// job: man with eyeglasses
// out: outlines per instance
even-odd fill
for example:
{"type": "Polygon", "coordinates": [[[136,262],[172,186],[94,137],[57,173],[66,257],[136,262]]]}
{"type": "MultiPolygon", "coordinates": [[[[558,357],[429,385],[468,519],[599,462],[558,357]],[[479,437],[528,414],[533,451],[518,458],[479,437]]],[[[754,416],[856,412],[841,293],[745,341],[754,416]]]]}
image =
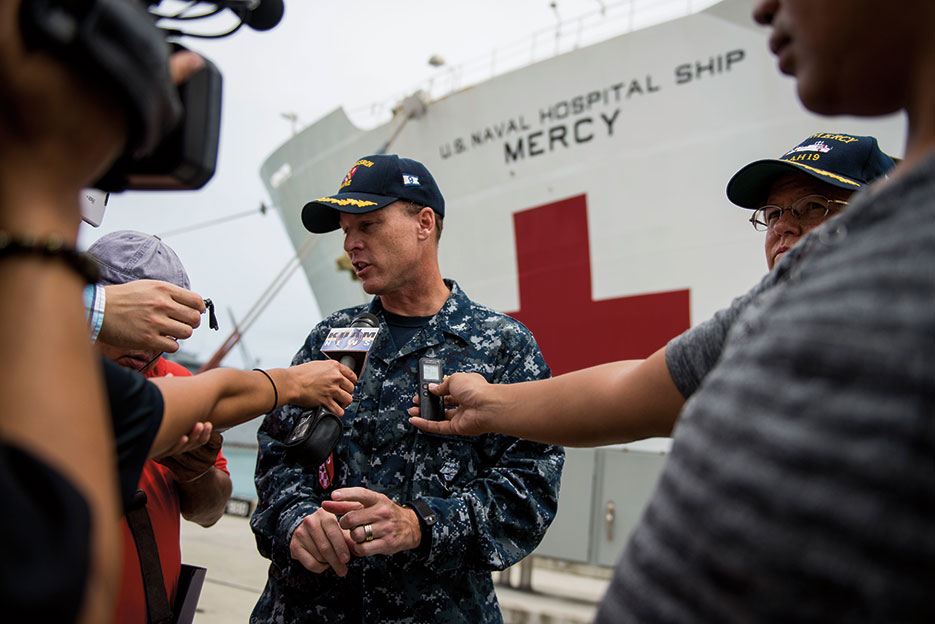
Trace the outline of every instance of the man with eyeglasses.
{"type": "Polygon", "coordinates": [[[779,158],[756,161],[741,169],[728,183],[727,196],[736,205],[756,210],[750,220],[756,230],[766,232],[765,249],[768,268],[772,270],[781,257],[807,233],[843,209],[851,195],[887,172],[895,165],[893,159],[881,151],[874,137],[821,132],[810,136],[779,158]]]}

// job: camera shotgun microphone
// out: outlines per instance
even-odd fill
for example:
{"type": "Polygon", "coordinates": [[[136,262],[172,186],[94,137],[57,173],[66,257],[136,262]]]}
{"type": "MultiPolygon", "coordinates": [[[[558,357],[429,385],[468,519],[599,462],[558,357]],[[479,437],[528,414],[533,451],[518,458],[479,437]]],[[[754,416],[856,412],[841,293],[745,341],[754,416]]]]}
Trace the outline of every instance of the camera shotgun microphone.
{"type": "MultiPolygon", "coordinates": [[[[315,469],[323,463],[331,453],[343,434],[344,427],[341,418],[324,408],[320,407],[314,410],[307,410],[300,415],[291,433],[284,442],[284,461],[291,465],[299,465],[307,469],[315,469]]],[[[320,351],[328,357],[337,360],[355,372],[359,379],[362,374],[367,357],[379,330],[379,319],[371,313],[365,312],[355,317],[349,328],[331,328],[320,351]]]]}
{"type": "Polygon", "coordinates": [[[283,0],[217,0],[215,4],[225,7],[233,12],[250,28],[257,31],[263,31],[271,29],[277,25],[282,19],[284,12],[283,0]]]}

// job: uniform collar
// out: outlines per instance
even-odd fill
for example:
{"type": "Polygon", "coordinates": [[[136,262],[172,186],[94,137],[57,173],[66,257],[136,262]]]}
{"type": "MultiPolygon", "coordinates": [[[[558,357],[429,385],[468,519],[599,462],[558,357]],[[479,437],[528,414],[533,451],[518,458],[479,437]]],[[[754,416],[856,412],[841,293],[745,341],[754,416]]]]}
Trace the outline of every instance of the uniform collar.
{"type": "Polygon", "coordinates": [[[381,336],[377,338],[376,349],[383,359],[390,360],[429,347],[447,342],[446,334],[456,336],[467,343],[471,336],[471,326],[466,321],[472,302],[454,280],[444,279],[450,291],[448,298],[436,315],[430,320],[428,326],[418,333],[397,353],[391,353],[393,346],[383,315],[384,310],[379,296],[375,296],[367,310],[381,318],[381,336]]]}

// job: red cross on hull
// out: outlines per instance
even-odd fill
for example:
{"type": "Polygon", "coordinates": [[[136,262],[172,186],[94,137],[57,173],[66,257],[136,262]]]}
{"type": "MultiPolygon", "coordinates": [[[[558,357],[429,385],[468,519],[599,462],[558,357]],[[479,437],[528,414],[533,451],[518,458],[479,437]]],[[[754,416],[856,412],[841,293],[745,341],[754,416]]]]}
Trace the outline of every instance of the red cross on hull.
{"type": "Polygon", "coordinates": [[[526,325],[533,333],[554,375],[616,360],[643,359],[690,327],[689,290],[681,290],[593,301],[592,296],[586,196],[580,195],[515,213],[513,217],[518,266],[520,311],[507,313],[526,325]]]}

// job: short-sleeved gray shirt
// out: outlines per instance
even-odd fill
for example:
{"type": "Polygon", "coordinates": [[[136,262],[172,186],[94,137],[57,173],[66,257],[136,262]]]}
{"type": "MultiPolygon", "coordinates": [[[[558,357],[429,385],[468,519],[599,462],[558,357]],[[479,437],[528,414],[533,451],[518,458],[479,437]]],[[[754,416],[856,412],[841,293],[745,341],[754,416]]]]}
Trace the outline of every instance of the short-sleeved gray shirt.
{"type": "Polygon", "coordinates": [[[598,616],[597,622],[935,622],[935,277],[935,158],[934,154],[914,170],[871,194],[856,195],[846,211],[806,236],[757,287],[718,316],[667,347],[667,363],[680,390],[689,397],[676,427],[672,450],[656,490],[623,555],[598,616]]]}

